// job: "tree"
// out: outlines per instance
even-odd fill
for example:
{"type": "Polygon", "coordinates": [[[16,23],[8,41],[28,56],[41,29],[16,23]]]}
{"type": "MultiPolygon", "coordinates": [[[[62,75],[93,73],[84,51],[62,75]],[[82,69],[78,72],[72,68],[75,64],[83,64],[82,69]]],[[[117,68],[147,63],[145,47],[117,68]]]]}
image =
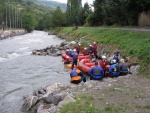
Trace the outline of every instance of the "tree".
{"type": "Polygon", "coordinates": [[[30,12],[28,12],[24,15],[23,20],[23,28],[25,28],[28,32],[32,32],[30,31],[34,30],[35,26],[36,21],[35,23],[35,17],[34,13],[30,12]]]}
{"type": "Polygon", "coordinates": [[[68,0],[67,3],[66,18],[67,16],[67,23],[70,25],[77,24],[75,25],[79,24],[79,13],[82,7],[81,0],[68,0]]]}
{"type": "Polygon", "coordinates": [[[88,15],[92,13],[90,6],[89,7],[88,3],[85,3],[83,8],[80,9],[79,14],[79,20],[78,18],[79,22],[79,25],[84,25],[86,21],[86,19],[88,16],[88,15]]]}
{"type": "Polygon", "coordinates": [[[52,25],[53,23],[52,27],[60,27],[66,23],[66,18],[65,14],[61,11],[60,7],[58,6],[56,10],[54,12],[52,18],[52,25]]]}
{"type": "Polygon", "coordinates": [[[102,9],[103,4],[105,0],[95,0],[94,3],[94,11],[93,18],[96,20],[93,20],[95,25],[102,25],[103,24],[103,20],[102,9]]]}

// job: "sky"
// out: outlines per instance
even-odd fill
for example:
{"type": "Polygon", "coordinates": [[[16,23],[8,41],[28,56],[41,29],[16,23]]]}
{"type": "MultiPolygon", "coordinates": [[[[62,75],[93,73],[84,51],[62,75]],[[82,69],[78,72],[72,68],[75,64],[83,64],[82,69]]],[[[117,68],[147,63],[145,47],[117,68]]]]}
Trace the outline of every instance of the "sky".
{"type": "MultiPolygon", "coordinates": [[[[92,4],[94,0],[82,0],[82,5],[84,5],[84,3],[89,2],[87,3],[92,4]]],[[[66,3],[67,5],[67,0],[55,0],[53,1],[63,2],[61,3],[66,3]]]]}

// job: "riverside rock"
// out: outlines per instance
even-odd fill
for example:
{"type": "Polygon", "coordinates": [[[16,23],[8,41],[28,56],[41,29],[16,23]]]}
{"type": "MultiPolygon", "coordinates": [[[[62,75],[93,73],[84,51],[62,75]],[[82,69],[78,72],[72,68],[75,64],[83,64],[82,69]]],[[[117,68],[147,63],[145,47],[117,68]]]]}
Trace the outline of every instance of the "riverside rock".
{"type": "Polygon", "coordinates": [[[76,44],[76,42],[75,41],[67,42],[65,41],[63,42],[59,45],[53,46],[55,45],[52,45],[43,49],[38,50],[34,50],[32,51],[32,55],[47,56],[45,55],[55,56],[59,56],[66,52],[67,49],[73,49],[74,48],[74,44],[76,44]]]}
{"type": "Polygon", "coordinates": [[[38,97],[36,96],[30,95],[30,96],[24,99],[24,102],[21,108],[21,111],[25,112],[29,110],[33,105],[35,105],[38,100],[38,97]]]}
{"type": "Polygon", "coordinates": [[[25,35],[23,34],[28,33],[24,30],[10,30],[8,31],[4,31],[0,32],[0,40],[1,40],[11,37],[19,35],[25,35]]]}

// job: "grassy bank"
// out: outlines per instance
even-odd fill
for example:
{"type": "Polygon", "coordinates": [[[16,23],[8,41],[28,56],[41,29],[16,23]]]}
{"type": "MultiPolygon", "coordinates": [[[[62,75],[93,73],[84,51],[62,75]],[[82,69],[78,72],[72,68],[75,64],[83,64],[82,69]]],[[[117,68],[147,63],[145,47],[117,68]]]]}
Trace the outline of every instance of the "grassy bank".
{"type": "Polygon", "coordinates": [[[122,55],[125,56],[135,57],[138,58],[138,62],[140,63],[141,69],[141,75],[146,75],[144,76],[150,77],[150,33],[146,32],[136,32],[124,30],[115,29],[103,28],[80,28],[75,31],[72,31],[72,27],[64,27],[66,28],[56,29],[53,31],[57,34],[60,34],[66,38],[64,39],[70,40],[70,41],[74,39],[70,37],[80,38],[83,37],[85,38],[82,41],[82,45],[86,46],[87,42],[89,43],[92,42],[96,41],[97,43],[101,43],[101,42],[106,45],[113,45],[118,48],[122,51],[122,55]]]}

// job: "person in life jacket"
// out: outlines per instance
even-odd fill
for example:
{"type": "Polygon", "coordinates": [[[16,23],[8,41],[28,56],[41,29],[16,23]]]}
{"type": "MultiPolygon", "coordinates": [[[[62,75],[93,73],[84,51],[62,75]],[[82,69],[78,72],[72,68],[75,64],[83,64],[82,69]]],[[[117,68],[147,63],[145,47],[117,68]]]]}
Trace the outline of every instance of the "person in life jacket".
{"type": "Polygon", "coordinates": [[[95,67],[92,67],[89,72],[90,78],[90,80],[94,79],[95,80],[101,80],[103,78],[104,74],[104,72],[100,66],[98,66],[98,62],[95,62],[95,67]]]}
{"type": "Polygon", "coordinates": [[[79,53],[81,49],[81,44],[78,44],[76,47],[76,51],[79,55],[79,53]]]}
{"type": "Polygon", "coordinates": [[[89,54],[92,54],[93,53],[93,49],[92,45],[89,45],[88,49],[87,49],[89,54]]]}
{"type": "Polygon", "coordinates": [[[75,48],[72,54],[73,61],[72,64],[72,68],[73,70],[75,64],[77,67],[78,56],[78,52],[77,54],[76,50],[75,48]]]}
{"type": "Polygon", "coordinates": [[[87,48],[84,48],[82,52],[82,53],[85,55],[83,56],[88,55],[87,50],[87,48]]]}
{"type": "Polygon", "coordinates": [[[70,63],[69,58],[69,56],[67,56],[64,60],[64,64],[69,64],[70,63]]]}
{"type": "Polygon", "coordinates": [[[115,61],[117,60],[112,60],[112,64],[113,63],[110,67],[109,72],[110,77],[118,77],[120,74],[120,65],[115,61]]]}
{"type": "Polygon", "coordinates": [[[72,56],[72,54],[73,52],[71,48],[68,52],[68,54],[71,58],[72,56]]]}
{"type": "Polygon", "coordinates": [[[77,84],[83,81],[84,82],[86,82],[86,78],[83,74],[79,69],[74,68],[71,72],[70,75],[71,79],[71,83],[73,83],[77,84]]]}
{"type": "Polygon", "coordinates": [[[68,55],[69,49],[66,50],[66,55],[68,55]]]}
{"type": "Polygon", "coordinates": [[[95,41],[93,44],[93,52],[97,60],[98,57],[97,54],[97,45],[95,41]]]}
{"type": "Polygon", "coordinates": [[[91,60],[89,61],[94,62],[96,61],[96,58],[93,52],[91,55],[91,60]]]}
{"type": "Polygon", "coordinates": [[[125,60],[124,59],[120,59],[120,64],[119,62],[120,68],[120,75],[127,75],[129,72],[129,67],[130,63],[129,65],[128,60],[123,61],[125,60]]]}
{"type": "Polygon", "coordinates": [[[106,60],[106,56],[103,55],[102,58],[102,60],[100,60],[99,64],[102,68],[104,72],[104,76],[106,77],[106,73],[108,73],[109,67],[109,65],[107,61],[106,60]]]}
{"type": "Polygon", "coordinates": [[[117,62],[118,64],[121,57],[120,56],[120,52],[114,52],[114,56],[113,56],[112,60],[116,60],[116,64],[117,62]]]}

